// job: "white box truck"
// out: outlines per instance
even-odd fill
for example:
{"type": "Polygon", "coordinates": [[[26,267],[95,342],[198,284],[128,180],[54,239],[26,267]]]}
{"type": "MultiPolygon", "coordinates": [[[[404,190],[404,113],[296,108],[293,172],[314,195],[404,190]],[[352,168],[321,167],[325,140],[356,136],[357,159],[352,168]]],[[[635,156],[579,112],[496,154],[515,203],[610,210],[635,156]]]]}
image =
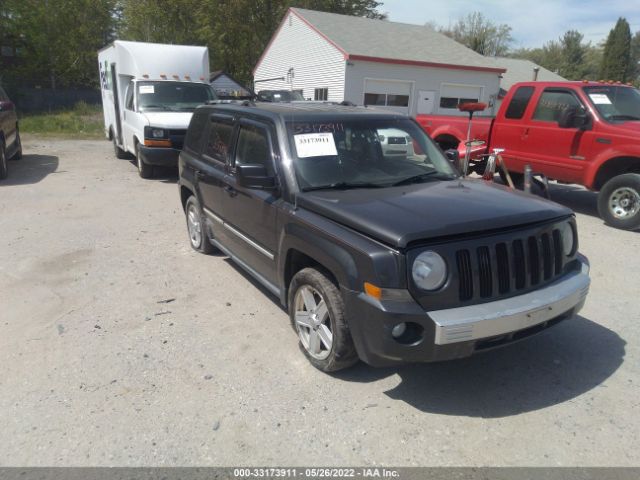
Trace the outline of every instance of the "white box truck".
{"type": "Polygon", "coordinates": [[[130,154],[135,156],[140,177],[152,178],[155,166],[177,166],[178,158],[192,114],[196,107],[216,98],[214,91],[209,83],[209,57],[207,47],[158,44],[117,40],[98,52],[98,56],[106,137],[112,141],[117,158],[127,158],[130,154]]]}

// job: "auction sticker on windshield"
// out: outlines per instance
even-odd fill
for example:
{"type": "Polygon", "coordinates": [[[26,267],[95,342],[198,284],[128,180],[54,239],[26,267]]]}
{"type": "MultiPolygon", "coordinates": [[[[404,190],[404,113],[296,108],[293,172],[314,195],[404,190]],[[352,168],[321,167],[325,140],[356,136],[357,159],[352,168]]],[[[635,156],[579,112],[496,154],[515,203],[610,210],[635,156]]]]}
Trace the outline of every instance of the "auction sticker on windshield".
{"type": "Polygon", "coordinates": [[[591,93],[589,95],[594,104],[604,104],[608,105],[612,104],[611,100],[609,98],[606,94],[601,94],[591,93]]]}
{"type": "Polygon", "coordinates": [[[154,92],[154,86],[152,85],[141,85],[139,88],[139,93],[142,94],[153,94],[154,92]]]}
{"type": "Polygon", "coordinates": [[[311,134],[304,134],[294,135],[294,139],[298,158],[303,158],[321,156],[336,156],[337,152],[334,138],[332,133],[315,133],[311,134]]]}

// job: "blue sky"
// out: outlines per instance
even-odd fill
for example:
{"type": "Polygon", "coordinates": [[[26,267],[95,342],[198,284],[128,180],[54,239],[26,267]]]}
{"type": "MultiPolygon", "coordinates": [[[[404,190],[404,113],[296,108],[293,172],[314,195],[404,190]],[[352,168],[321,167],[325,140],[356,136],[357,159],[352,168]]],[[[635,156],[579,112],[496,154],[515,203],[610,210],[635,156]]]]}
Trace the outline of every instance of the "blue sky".
{"type": "Polygon", "coordinates": [[[512,27],[513,47],[538,47],[550,40],[556,39],[569,29],[579,30],[587,40],[597,44],[605,38],[619,17],[625,17],[630,24],[632,33],[640,30],[640,0],[534,0],[528,1],[496,0],[382,0],[383,4],[380,10],[387,12],[391,21],[418,24],[423,24],[430,21],[445,26],[474,11],[479,11],[496,23],[506,23],[512,27]]]}

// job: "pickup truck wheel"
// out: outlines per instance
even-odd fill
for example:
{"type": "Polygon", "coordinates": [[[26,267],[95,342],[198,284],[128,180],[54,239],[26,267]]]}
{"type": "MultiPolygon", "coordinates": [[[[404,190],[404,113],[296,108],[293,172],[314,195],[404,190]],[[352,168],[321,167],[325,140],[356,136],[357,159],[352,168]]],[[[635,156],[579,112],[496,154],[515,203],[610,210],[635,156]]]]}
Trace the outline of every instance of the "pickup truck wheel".
{"type": "Polygon", "coordinates": [[[5,150],[4,144],[0,139],[0,179],[4,179],[7,178],[8,172],[7,164],[7,160],[5,150]]]}
{"type": "Polygon", "coordinates": [[[347,324],[343,299],[338,289],[324,274],[313,268],[305,268],[297,273],[292,280],[289,291],[289,308],[290,318],[299,338],[301,349],[312,365],[324,372],[332,372],[352,366],[359,361],[347,324]]]}
{"type": "Polygon", "coordinates": [[[120,148],[117,144],[116,136],[112,135],[113,139],[113,143],[114,153],[117,159],[124,159],[128,158],[128,155],[126,151],[120,148]]]}
{"type": "Polygon", "coordinates": [[[136,154],[136,161],[139,174],[141,178],[145,179],[149,179],[153,177],[154,173],[154,169],[153,165],[149,165],[143,161],[142,156],[140,152],[139,144],[136,144],[135,150],[136,154]]]}
{"type": "Polygon", "coordinates": [[[616,228],[627,230],[635,230],[640,228],[640,174],[629,173],[617,176],[608,181],[601,190],[598,196],[598,208],[600,216],[607,224],[616,228]]]}
{"type": "Polygon", "coordinates": [[[195,250],[201,253],[208,254],[212,253],[214,249],[207,236],[206,226],[204,222],[201,208],[195,196],[190,196],[187,201],[185,207],[185,212],[188,231],[191,247],[195,250]]]}

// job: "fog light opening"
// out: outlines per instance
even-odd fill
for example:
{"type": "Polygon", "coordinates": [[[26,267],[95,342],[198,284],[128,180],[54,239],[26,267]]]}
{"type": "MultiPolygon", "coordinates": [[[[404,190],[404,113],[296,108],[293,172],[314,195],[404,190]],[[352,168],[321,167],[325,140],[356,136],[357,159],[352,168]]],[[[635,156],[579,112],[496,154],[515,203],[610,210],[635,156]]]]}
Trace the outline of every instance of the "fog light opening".
{"type": "Polygon", "coordinates": [[[404,345],[414,345],[419,343],[423,340],[424,328],[420,325],[413,322],[404,322],[396,325],[391,329],[391,337],[397,342],[404,345]]]}
{"type": "Polygon", "coordinates": [[[396,325],[392,330],[392,336],[396,339],[400,338],[406,331],[407,326],[404,322],[396,325]]]}

